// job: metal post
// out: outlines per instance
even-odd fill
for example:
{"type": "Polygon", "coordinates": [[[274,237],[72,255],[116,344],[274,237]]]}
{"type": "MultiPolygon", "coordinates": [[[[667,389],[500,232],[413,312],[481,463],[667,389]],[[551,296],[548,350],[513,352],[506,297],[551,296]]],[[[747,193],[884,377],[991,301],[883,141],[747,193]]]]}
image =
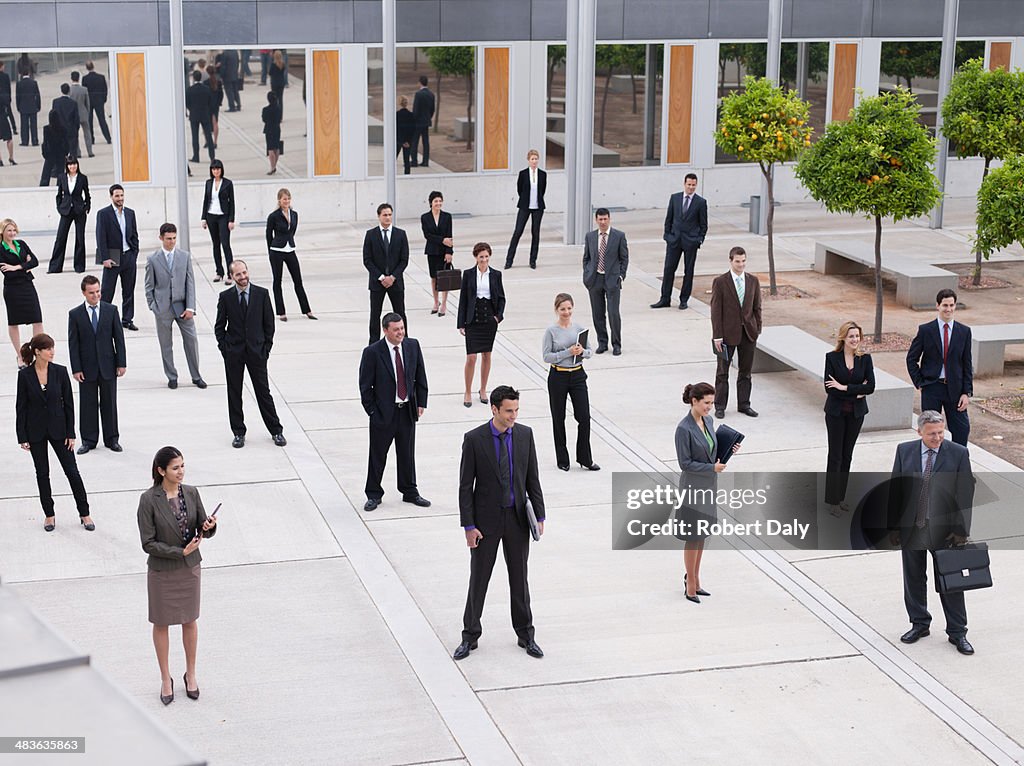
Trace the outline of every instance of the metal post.
{"type": "Polygon", "coordinates": [[[563,238],[564,244],[576,244],[576,179],[577,175],[576,158],[577,133],[576,128],[579,121],[580,111],[578,101],[579,88],[577,73],[580,54],[578,35],[578,23],[580,0],[567,0],[566,51],[565,76],[566,86],[564,148],[564,164],[566,184],[566,203],[563,238]]]}
{"type": "MultiPolygon", "coordinates": [[[[783,10],[783,0],[769,0],[769,9],[765,77],[778,85],[780,78],[781,43],[783,10]]],[[[762,175],[760,186],[761,206],[758,224],[758,234],[767,234],[768,193],[767,182],[762,175]]]]}
{"type": "Polygon", "coordinates": [[[396,0],[382,0],[382,10],[383,30],[382,34],[383,78],[383,166],[386,201],[393,205],[395,210],[394,223],[400,217],[396,186],[396,151],[397,147],[396,124],[397,95],[396,36],[396,0]]]}
{"type": "Polygon", "coordinates": [[[800,41],[797,45],[796,84],[798,97],[805,100],[807,96],[807,90],[809,70],[809,43],[800,41]]]}
{"type": "Polygon", "coordinates": [[[929,227],[933,229],[941,229],[943,225],[944,200],[948,151],[948,141],[942,134],[942,104],[948,94],[955,64],[956,35],[959,0],[945,0],[942,43],[936,117],[937,156],[935,166],[935,173],[943,193],[932,212],[929,227]]]}
{"type": "Polygon", "coordinates": [[[174,124],[174,150],[172,158],[177,204],[178,247],[183,250],[190,250],[187,174],[187,159],[185,143],[185,96],[182,0],[170,0],[170,44],[173,124],[174,124]]]}
{"type": "Polygon", "coordinates": [[[575,236],[573,244],[582,244],[591,224],[594,115],[596,32],[596,0],[580,0],[579,29],[578,38],[580,54],[578,61],[577,79],[581,86],[578,95],[579,111],[577,125],[576,162],[576,191],[575,236]]]}
{"type": "Polygon", "coordinates": [[[658,63],[656,52],[657,46],[653,44],[646,44],[646,49],[644,107],[644,142],[645,146],[644,165],[659,165],[659,160],[655,148],[656,108],[657,68],[658,63]]]}

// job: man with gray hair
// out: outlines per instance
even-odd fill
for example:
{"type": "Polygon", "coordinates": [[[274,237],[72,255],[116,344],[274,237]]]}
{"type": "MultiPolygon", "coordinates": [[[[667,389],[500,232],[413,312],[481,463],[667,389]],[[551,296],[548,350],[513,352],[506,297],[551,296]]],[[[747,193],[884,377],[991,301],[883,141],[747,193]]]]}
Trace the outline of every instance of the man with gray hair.
{"type": "MultiPolygon", "coordinates": [[[[967,447],[945,440],[945,418],[935,410],[924,410],[918,420],[919,439],[898,444],[889,489],[888,516],[891,543],[901,547],[905,604],[912,628],[900,637],[901,642],[910,644],[930,634],[931,616],[927,608],[926,550],[933,552],[951,544],[962,545],[969,535],[974,491],[974,481],[967,447]]],[[[961,654],[970,655],[975,651],[967,639],[967,617],[963,592],[939,595],[946,622],[947,639],[961,654]]],[[[938,576],[933,564],[933,576],[938,576]]]]}

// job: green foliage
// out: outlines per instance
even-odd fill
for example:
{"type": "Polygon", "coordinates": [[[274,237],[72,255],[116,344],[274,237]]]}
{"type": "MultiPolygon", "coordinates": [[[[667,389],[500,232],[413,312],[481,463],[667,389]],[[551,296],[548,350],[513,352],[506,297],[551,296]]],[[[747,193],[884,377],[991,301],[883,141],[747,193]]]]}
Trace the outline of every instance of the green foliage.
{"type": "Polygon", "coordinates": [[[566,45],[547,45],[547,56],[549,69],[556,69],[565,64],[567,53],[566,45]]]}
{"type": "Polygon", "coordinates": [[[912,94],[900,87],[894,92],[864,99],[852,112],[849,121],[830,123],[823,136],[803,153],[796,167],[795,174],[815,200],[823,203],[830,212],[840,212],[899,220],[924,214],[934,207],[941,195],[938,182],[932,171],[935,154],[935,141],[917,120],[920,108],[912,94]]]}
{"type": "MultiPolygon", "coordinates": [[[[940,66],[942,45],[940,41],[921,41],[905,42],[886,42],[882,43],[880,70],[885,75],[906,81],[908,88],[912,88],[914,78],[934,78],[938,76],[940,66]]],[[[959,66],[970,59],[984,56],[985,48],[985,41],[957,41],[955,53],[955,68],[959,66]]]]}
{"type": "Polygon", "coordinates": [[[470,76],[474,73],[475,65],[475,48],[470,46],[442,46],[422,48],[431,65],[439,74],[453,76],[470,76]]]}
{"type": "Polygon", "coordinates": [[[1024,207],[1024,156],[1019,155],[1008,158],[1001,167],[992,170],[982,183],[977,198],[976,235],[974,245],[977,252],[987,258],[994,252],[1016,243],[1024,244],[1024,216],[1020,215],[1024,207]]]}
{"type": "MultiPolygon", "coordinates": [[[[827,73],[829,62],[829,43],[825,42],[808,43],[808,79],[816,83],[820,81],[822,74],[827,73]]],[[[797,73],[798,43],[783,43],[781,47],[780,62],[780,84],[788,88],[796,85],[797,73]]],[[[743,50],[741,56],[746,65],[748,74],[759,76],[764,76],[766,69],[767,45],[763,43],[748,43],[739,45],[743,50]]]]}
{"type": "Polygon", "coordinates": [[[1002,69],[987,71],[981,59],[974,59],[965,63],[952,79],[949,93],[942,105],[943,134],[955,144],[960,157],[979,156],[989,159],[1001,158],[1024,151],[1024,75],[1019,72],[1011,74],[1002,69]]]}
{"type": "Polygon", "coordinates": [[[770,80],[748,76],[745,80],[743,91],[731,94],[722,101],[720,117],[715,136],[716,143],[726,153],[738,156],[741,160],[758,162],[764,169],[776,162],[793,161],[811,142],[812,127],[808,124],[809,104],[798,98],[794,92],[785,92],[770,80]]]}

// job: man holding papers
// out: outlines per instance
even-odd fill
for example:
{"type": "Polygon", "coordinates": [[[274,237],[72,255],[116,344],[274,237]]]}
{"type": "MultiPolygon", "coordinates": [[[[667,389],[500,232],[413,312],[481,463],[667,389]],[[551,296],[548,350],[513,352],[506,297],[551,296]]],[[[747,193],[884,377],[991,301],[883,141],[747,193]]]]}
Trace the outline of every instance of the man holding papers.
{"type": "Polygon", "coordinates": [[[745,272],[746,254],[743,247],[732,247],[729,254],[730,270],[715,279],[712,286],[711,313],[714,347],[718,357],[715,384],[715,417],[720,419],[724,417],[729,397],[729,367],[732,356],[738,354],[737,398],[739,411],[751,417],[757,417],[758,413],[750,407],[751,373],[757,340],[762,328],[760,285],[756,277],[745,272]]]}

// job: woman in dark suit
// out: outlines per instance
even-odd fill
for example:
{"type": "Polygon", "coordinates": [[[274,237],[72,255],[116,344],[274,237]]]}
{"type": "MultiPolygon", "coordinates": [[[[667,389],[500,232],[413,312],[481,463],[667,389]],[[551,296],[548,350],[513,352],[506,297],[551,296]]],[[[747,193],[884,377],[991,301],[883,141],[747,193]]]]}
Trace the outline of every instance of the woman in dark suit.
{"type": "Polygon", "coordinates": [[[169,668],[169,643],[168,626],[181,624],[186,660],[186,671],[183,678],[187,696],[195,701],[200,696],[195,670],[198,638],[197,622],[200,611],[201,565],[200,542],[216,534],[217,516],[208,517],[197,488],[184,484],[184,462],[181,452],[172,446],[165,446],[156,453],[152,467],[153,487],[140,496],[137,517],[142,547],[148,555],[148,586],[149,620],[153,625],[153,639],[161,675],[160,699],[165,706],[174,700],[173,680],[169,668]]]}
{"type": "Polygon", "coordinates": [[[464,371],[465,388],[464,407],[472,407],[472,390],[477,354],[481,355],[481,384],[479,393],[481,403],[488,404],[487,385],[491,364],[491,355],[498,325],[503,319],[506,301],[503,289],[501,272],[488,267],[492,249],[488,243],[476,243],[473,249],[476,266],[463,272],[462,281],[462,291],[457,318],[457,327],[466,340],[466,359],[464,371]]]}
{"type": "Polygon", "coordinates": [[[836,348],[825,356],[824,384],[827,396],[824,408],[828,440],[825,498],[826,508],[834,516],[850,510],[844,501],[852,459],[853,450],[868,409],[865,397],[874,392],[875,382],[871,355],[862,353],[859,348],[862,338],[862,329],[854,322],[848,321],[839,328],[836,348]]]}
{"type": "MultiPolygon", "coordinates": [[[[718,443],[711,411],[714,406],[715,387],[705,382],[686,385],[682,395],[683,402],[691,408],[678,425],[675,434],[675,443],[678,463],[681,471],[679,487],[692,487],[700,501],[681,506],[676,516],[681,528],[676,537],[685,541],[684,556],[684,585],[686,600],[700,604],[700,596],[711,596],[701,587],[700,567],[707,534],[698,529],[698,521],[713,523],[717,520],[717,506],[713,499],[707,501],[708,494],[698,491],[710,490],[712,499],[717,488],[717,474],[725,470],[727,465],[717,460],[718,443]]],[[[738,443],[733,449],[734,454],[740,449],[738,443]]]]}
{"type": "Polygon", "coordinates": [[[25,367],[19,371],[16,404],[16,426],[17,438],[21,448],[31,453],[34,463],[40,500],[44,513],[44,530],[51,533],[55,527],[54,503],[50,483],[47,444],[53,449],[68,480],[76,502],[81,524],[89,531],[94,531],[95,527],[90,515],[87,493],[77,467],[74,450],[76,436],[73,394],[67,369],[52,362],[54,355],[54,340],[46,334],[38,334],[20,348],[25,367]]]}
{"type": "Polygon", "coordinates": [[[441,292],[440,301],[436,285],[437,271],[451,268],[453,255],[452,216],[442,210],[444,196],[438,191],[432,191],[428,197],[429,211],[421,215],[421,227],[426,242],[425,246],[433,298],[433,308],[430,313],[445,317],[448,292],[441,292]]]}
{"type": "Polygon", "coordinates": [[[56,206],[60,221],[48,269],[48,273],[61,273],[64,262],[67,242],[71,226],[75,225],[74,268],[77,273],[84,273],[86,266],[85,235],[86,220],[91,209],[91,199],[87,175],[79,171],[79,160],[73,156],[68,156],[65,161],[65,172],[58,177],[57,184],[56,206]]]}
{"type": "Polygon", "coordinates": [[[219,282],[223,278],[226,284],[231,284],[231,265],[233,258],[230,241],[230,235],[235,226],[235,207],[232,181],[224,177],[224,166],[221,160],[215,159],[210,164],[210,177],[206,182],[202,210],[202,227],[210,232],[217,275],[213,282],[219,282]],[[222,265],[221,250],[223,246],[224,260],[222,265]]]}
{"type": "Polygon", "coordinates": [[[57,176],[58,171],[69,152],[67,133],[56,110],[51,109],[48,116],[48,124],[43,127],[43,138],[41,146],[41,151],[44,161],[39,186],[49,186],[50,178],[57,176]]]}
{"type": "Polygon", "coordinates": [[[216,73],[216,67],[213,65],[207,65],[206,71],[208,76],[206,83],[212,93],[211,108],[212,133],[213,137],[214,147],[219,143],[219,112],[224,100],[224,90],[220,79],[216,73]]]}
{"type": "Polygon", "coordinates": [[[282,187],[277,194],[278,208],[267,217],[266,238],[273,275],[273,288],[276,312],[280,321],[287,321],[282,287],[283,269],[287,265],[302,312],[311,320],[318,319],[311,311],[303,285],[300,267],[295,250],[294,236],[297,229],[298,221],[297,213],[291,209],[291,195],[288,189],[282,187]]]}
{"type": "Polygon", "coordinates": [[[270,163],[270,170],[267,175],[275,174],[281,147],[281,131],[282,113],[280,103],[275,93],[271,92],[267,94],[268,105],[264,107],[261,113],[261,118],[264,125],[263,130],[265,137],[266,152],[270,163]]]}
{"type": "Polygon", "coordinates": [[[399,108],[396,114],[396,140],[397,148],[396,157],[403,154],[404,174],[411,174],[411,144],[415,137],[415,120],[412,113],[408,108],[408,100],[407,96],[400,96],[399,101],[399,108]]]}
{"type": "Polygon", "coordinates": [[[30,271],[39,265],[39,261],[24,240],[16,239],[18,232],[17,224],[12,219],[4,219],[0,224],[0,270],[3,274],[3,296],[7,311],[9,337],[16,353],[19,368],[24,367],[20,334],[20,325],[31,324],[33,328],[33,337],[43,332],[41,309],[37,293],[33,284],[34,277],[30,271]]]}

